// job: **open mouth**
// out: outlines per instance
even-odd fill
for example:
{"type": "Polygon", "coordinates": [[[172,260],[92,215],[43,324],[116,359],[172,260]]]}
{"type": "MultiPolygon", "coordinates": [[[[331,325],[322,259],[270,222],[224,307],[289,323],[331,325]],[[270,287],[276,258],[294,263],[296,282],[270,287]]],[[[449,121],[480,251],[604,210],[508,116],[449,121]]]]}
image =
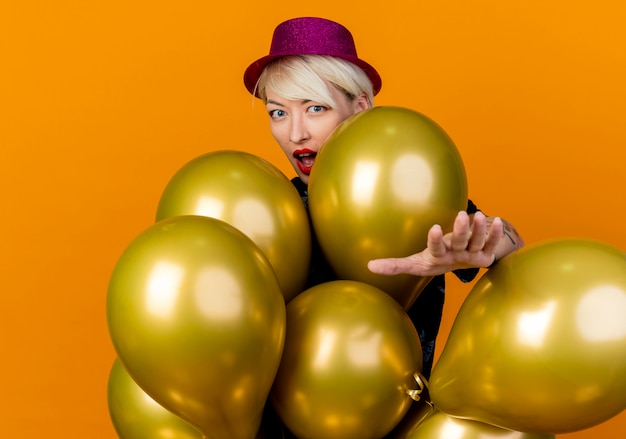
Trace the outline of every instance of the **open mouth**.
{"type": "Polygon", "coordinates": [[[307,150],[298,150],[293,153],[294,158],[297,160],[297,165],[301,172],[306,175],[309,175],[312,167],[315,161],[317,153],[311,150],[305,149],[307,150]]]}

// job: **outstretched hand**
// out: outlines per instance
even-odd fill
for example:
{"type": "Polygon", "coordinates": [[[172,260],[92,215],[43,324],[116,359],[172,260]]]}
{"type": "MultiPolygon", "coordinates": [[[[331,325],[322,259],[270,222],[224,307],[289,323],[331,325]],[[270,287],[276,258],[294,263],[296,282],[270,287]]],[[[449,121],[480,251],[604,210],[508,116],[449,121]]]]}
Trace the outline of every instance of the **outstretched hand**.
{"type": "Polygon", "coordinates": [[[462,211],[457,214],[452,232],[444,234],[440,226],[435,224],[429,231],[426,249],[416,254],[402,258],[389,258],[372,260],[368,262],[368,267],[371,272],[384,275],[408,274],[420,276],[434,276],[462,268],[481,267],[489,267],[495,260],[497,247],[504,235],[504,225],[500,218],[489,219],[481,212],[474,213],[472,221],[466,212],[462,211]]]}

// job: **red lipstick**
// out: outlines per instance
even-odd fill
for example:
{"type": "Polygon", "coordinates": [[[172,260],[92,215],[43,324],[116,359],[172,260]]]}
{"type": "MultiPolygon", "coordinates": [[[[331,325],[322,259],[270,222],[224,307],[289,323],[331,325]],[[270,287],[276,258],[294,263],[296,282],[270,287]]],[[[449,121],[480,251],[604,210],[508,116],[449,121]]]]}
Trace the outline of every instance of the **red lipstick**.
{"type": "Polygon", "coordinates": [[[293,156],[297,161],[297,165],[301,172],[306,175],[309,175],[312,167],[314,163],[317,153],[307,148],[299,149],[293,152],[293,156]]]}

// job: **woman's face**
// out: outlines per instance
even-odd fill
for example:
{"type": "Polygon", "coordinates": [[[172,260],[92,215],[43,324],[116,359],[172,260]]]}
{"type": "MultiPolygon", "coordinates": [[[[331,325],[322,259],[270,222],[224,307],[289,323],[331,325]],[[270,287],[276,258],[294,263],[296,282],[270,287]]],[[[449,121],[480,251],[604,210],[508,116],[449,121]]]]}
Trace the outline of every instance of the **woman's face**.
{"type": "Polygon", "coordinates": [[[274,93],[271,89],[266,89],[266,107],[270,117],[270,125],[272,134],[291,163],[301,180],[306,184],[317,154],[326,140],[336,127],[349,117],[370,107],[368,98],[364,95],[359,96],[352,100],[344,93],[332,86],[328,86],[336,103],[336,107],[331,107],[322,103],[309,100],[290,100],[282,98],[274,93]]]}

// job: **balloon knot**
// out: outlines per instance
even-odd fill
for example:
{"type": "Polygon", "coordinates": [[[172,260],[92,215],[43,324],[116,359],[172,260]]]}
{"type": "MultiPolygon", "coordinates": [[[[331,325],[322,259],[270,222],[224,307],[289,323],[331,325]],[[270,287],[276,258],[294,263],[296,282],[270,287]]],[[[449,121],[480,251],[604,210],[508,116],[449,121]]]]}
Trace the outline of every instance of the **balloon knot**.
{"type": "MultiPolygon", "coordinates": [[[[415,401],[420,401],[422,398],[422,393],[425,389],[428,390],[428,384],[426,379],[420,372],[414,372],[413,376],[418,388],[416,389],[406,389],[406,393],[415,401]]],[[[430,401],[426,400],[427,404],[430,401]]]]}

